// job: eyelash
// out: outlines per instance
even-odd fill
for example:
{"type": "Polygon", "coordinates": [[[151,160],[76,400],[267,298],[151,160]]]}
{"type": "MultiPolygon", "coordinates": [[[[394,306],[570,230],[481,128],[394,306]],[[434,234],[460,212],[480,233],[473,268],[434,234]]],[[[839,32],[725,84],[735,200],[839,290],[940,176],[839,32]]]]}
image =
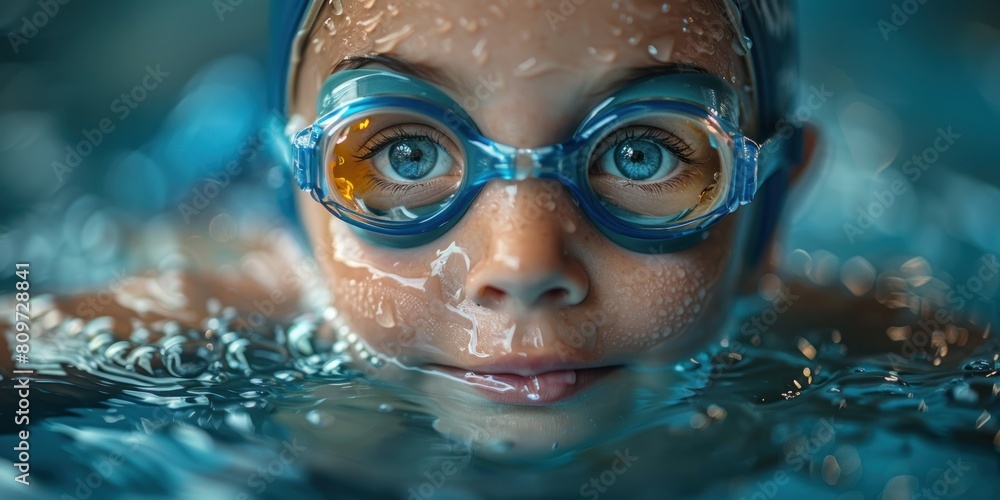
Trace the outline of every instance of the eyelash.
{"type": "Polygon", "coordinates": [[[639,133],[632,128],[615,131],[612,136],[604,141],[612,140],[614,142],[610,146],[597,149],[601,152],[595,156],[599,158],[608,151],[616,148],[626,141],[637,139],[645,139],[660,145],[680,159],[689,164],[700,164],[692,156],[695,152],[690,145],[674,134],[666,131],[648,128],[639,133]]]}
{"type": "Polygon", "coordinates": [[[626,186],[638,188],[650,194],[661,194],[667,191],[674,192],[683,184],[693,178],[697,173],[692,169],[686,169],[670,178],[659,182],[651,183],[643,183],[627,182],[626,186]]]}
{"type": "Polygon", "coordinates": [[[353,155],[356,160],[366,160],[374,157],[384,149],[394,142],[403,139],[425,139],[444,149],[442,142],[440,133],[436,132],[430,133],[410,133],[397,127],[386,131],[385,129],[377,133],[360,148],[359,155],[353,155]]]}
{"type": "Polygon", "coordinates": [[[410,190],[420,185],[415,183],[402,184],[386,180],[382,178],[375,176],[369,172],[364,175],[364,180],[369,186],[393,195],[404,195],[410,190]]]}

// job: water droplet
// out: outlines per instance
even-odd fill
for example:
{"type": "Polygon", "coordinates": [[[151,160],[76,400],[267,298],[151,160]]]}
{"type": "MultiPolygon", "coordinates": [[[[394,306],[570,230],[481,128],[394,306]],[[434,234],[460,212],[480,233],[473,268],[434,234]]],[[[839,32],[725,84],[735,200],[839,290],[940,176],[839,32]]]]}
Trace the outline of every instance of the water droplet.
{"type": "Polygon", "coordinates": [[[660,8],[661,13],[668,13],[670,9],[670,8],[669,4],[665,2],[661,6],[661,10],[660,8]]]}
{"type": "Polygon", "coordinates": [[[200,341],[185,342],[184,338],[176,337],[179,341],[163,348],[161,352],[161,357],[166,368],[170,375],[177,377],[192,378],[199,376],[207,370],[211,362],[215,360],[216,354],[211,348],[211,344],[200,341]]]}
{"type": "Polygon", "coordinates": [[[537,64],[537,59],[534,57],[530,57],[530,58],[520,63],[516,68],[514,72],[515,75],[520,75],[526,72],[532,68],[537,64]]]}
{"type": "Polygon", "coordinates": [[[343,8],[341,0],[329,0],[329,5],[331,6],[333,14],[340,16],[343,12],[343,8]]]}
{"type": "Polygon", "coordinates": [[[587,52],[594,58],[600,62],[607,64],[613,62],[617,56],[617,50],[610,48],[602,48],[588,47],[587,52]]]}
{"type": "Polygon", "coordinates": [[[395,320],[392,309],[391,302],[387,301],[379,302],[378,308],[375,314],[375,320],[378,325],[384,328],[391,328],[395,326],[395,320]]]}
{"type": "Polygon", "coordinates": [[[306,413],[305,418],[311,425],[317,428],[326,428],[332,425],[336,420],[335,416],[323,410],[313,409],[306,413]]]}
{"type": "Polygon", "coordinates": [[[375,40],[375,52],[389,52],[393,50],[399,42],[414,32],[412,24],[407,24],[401,29],[375,40]]]}
{"type": "Polygon", "coordinates": [[[378,27],[379,23],[384,15],[384,12],[379,12],[372,17],[368,19],[357,22],[357,25],[361,27],[365,33],[370,33],[378,27]]]}
{"type": "Polygon", "coordinates": [[[334,358],[325,363],[321,370],[324,375],[344,375],[343,371],[344,367],[344,359],[337,357],[339,358],[334,358]]]}
{"type": "Polygon", "coordinates": [[[378,406],[378,411],[382,413],[388,413],[393,411],[393,407],[387,403],[383,403],[378,406]]]}
{"type": "Polygon", "coordinates": [[[731,45],[733,50],[738,56],[743,57],[747,55],[747,51],[744,47],[738,40],[734,39],[731,45]]]}
{"type": "Polygon", "coordinates": [[[226,415],[225,421],[228,426],[244,434],[252,434],[254,431],[254,426],[252,418],[246,413],[241,411],[238,413],[234,412],[226,415]]]}
{"type": "Polygon", "coordinates": [[[662,38],[652,41],[647,47],[647,51],[654,60],[661,62],[669,62],[673,48],[673,38],[662,38]]]}
{"type": "Polygon", "coordinates": [[[444,34],[451,30],[452,26],[452,22],[444,18],[439,17],[435,19],[436,28],[436,32],[440,34],[444,34]]]}
{"type": "Polygon", "coordinates": [[[274,376],[276,379],[287,383],[292,382],[296,382],[300,381],[304,379],[304,375],[300,372],[295,370],[280,370],[282,371],[275,372],[274,376]]]}
{"type": "Polygon", "coordinates": [[[488,60],[489,53],[486,49],[487,38],[483,37],[477,43],[472,49],[471,54],[475,59],[477,64],[481,66],[488,60]]]}
{"type": "Polygon", "coordinates": [[[477,20],[470,20],[464,17],[459,17],[459,25],[463,28],[470,33],[477,31],[479,26],[477,20]]]}
{"type": "Polygon", "coordinates": [[[318,54],[321,52],[324,45],[324,40],[319,38],[317,38],[312,40],[313,48],[314,53],[318,54]]]}

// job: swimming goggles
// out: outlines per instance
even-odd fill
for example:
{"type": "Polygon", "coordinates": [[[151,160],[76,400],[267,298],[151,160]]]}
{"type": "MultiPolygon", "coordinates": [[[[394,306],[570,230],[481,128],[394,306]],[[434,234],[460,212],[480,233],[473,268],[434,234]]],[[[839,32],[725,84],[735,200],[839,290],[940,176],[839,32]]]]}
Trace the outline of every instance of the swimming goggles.
{"type": "Polygon", "coordinates": [[[792,134],[777,135],[759,145],[742,134],[739,128],[739,99],[735,90],[720,77],[703,73],[683,73],[653,76],[624,88],[592,109],[566,142],[538,148],[525,149],[502,144],[483,136],[461,105],[437,88],[416,78],[381,69],[351,69],[334,73],[321,88],[317,121],[294,136],[292,165],[297,185],[371,243],[400,248],[426,244],[441,236],[463,216],[484,186],[492,180],[553,179],[570,191],[578,205],[607,237],[626,248],[648,254],[683,250],[707,237],[707,229],[740,206],[749,203],[763,182],[774,172],[791,164],[792,134]]]}

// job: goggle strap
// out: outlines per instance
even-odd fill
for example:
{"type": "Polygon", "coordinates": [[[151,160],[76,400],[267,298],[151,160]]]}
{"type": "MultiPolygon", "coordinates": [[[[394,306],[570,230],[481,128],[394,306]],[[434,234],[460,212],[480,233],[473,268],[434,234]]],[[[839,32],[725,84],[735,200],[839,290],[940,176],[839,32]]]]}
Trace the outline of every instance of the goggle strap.
{"type": "Polygon", "coordinates": [[[801,128],[796,127],[788,131],[778,133],[774,135],[760,146],[757,161],[757,177],[754,191],[759,190],[760,186],[780,170],[794,166],[800,159],[799,147],[801,140],[801,128]]]}

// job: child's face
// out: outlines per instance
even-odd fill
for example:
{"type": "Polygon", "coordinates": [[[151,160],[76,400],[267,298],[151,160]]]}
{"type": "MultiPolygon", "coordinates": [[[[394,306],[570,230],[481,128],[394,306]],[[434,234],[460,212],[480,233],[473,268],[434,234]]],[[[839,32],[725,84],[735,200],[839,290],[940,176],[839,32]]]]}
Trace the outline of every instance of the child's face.
{"type": "MultiPolygon", "coordinates": [[[[328,279],[334,305],[372,351],[395,357],[404,365],[439,371],[454,378],[427,377],[430,386],[506,403],[547,405],[568,399],[581,388],[610,381],[622,392],[640,383],[624,366],[658,364],[688,357],[694,348],[716,338],[740,273],[747,217],[741,210],[715,226],[706,240],[682,252],[647,255],[625,250],[600,233],[574,203],[570,193],[552,180],[491,181],[457,225],[431,244],[398,250],[369,244],[302,192],[299,204],[318,259],[328,279]],[[478,385],[510,386],[506,391],[465,387],[455,379],[478,385]]],[[[741,88],[748,82],[745,59],[734,51],[734,30],[720,5],[713,1],[641,1],[601,2],[424,0],[410,2],[344,1],[342,14],[326,4],[306,44],[294,87],[293,111],[310,123],[316,118],[317,92],[336,64],[348,56],[381,53],[428,68],[454,82],[454,87],[440,87],[464,107],[487,138],[529,149],[565,140],[588,112],[615,89],[608,87],[636,68],[665,63],[695,64],[741,88]]]]}

